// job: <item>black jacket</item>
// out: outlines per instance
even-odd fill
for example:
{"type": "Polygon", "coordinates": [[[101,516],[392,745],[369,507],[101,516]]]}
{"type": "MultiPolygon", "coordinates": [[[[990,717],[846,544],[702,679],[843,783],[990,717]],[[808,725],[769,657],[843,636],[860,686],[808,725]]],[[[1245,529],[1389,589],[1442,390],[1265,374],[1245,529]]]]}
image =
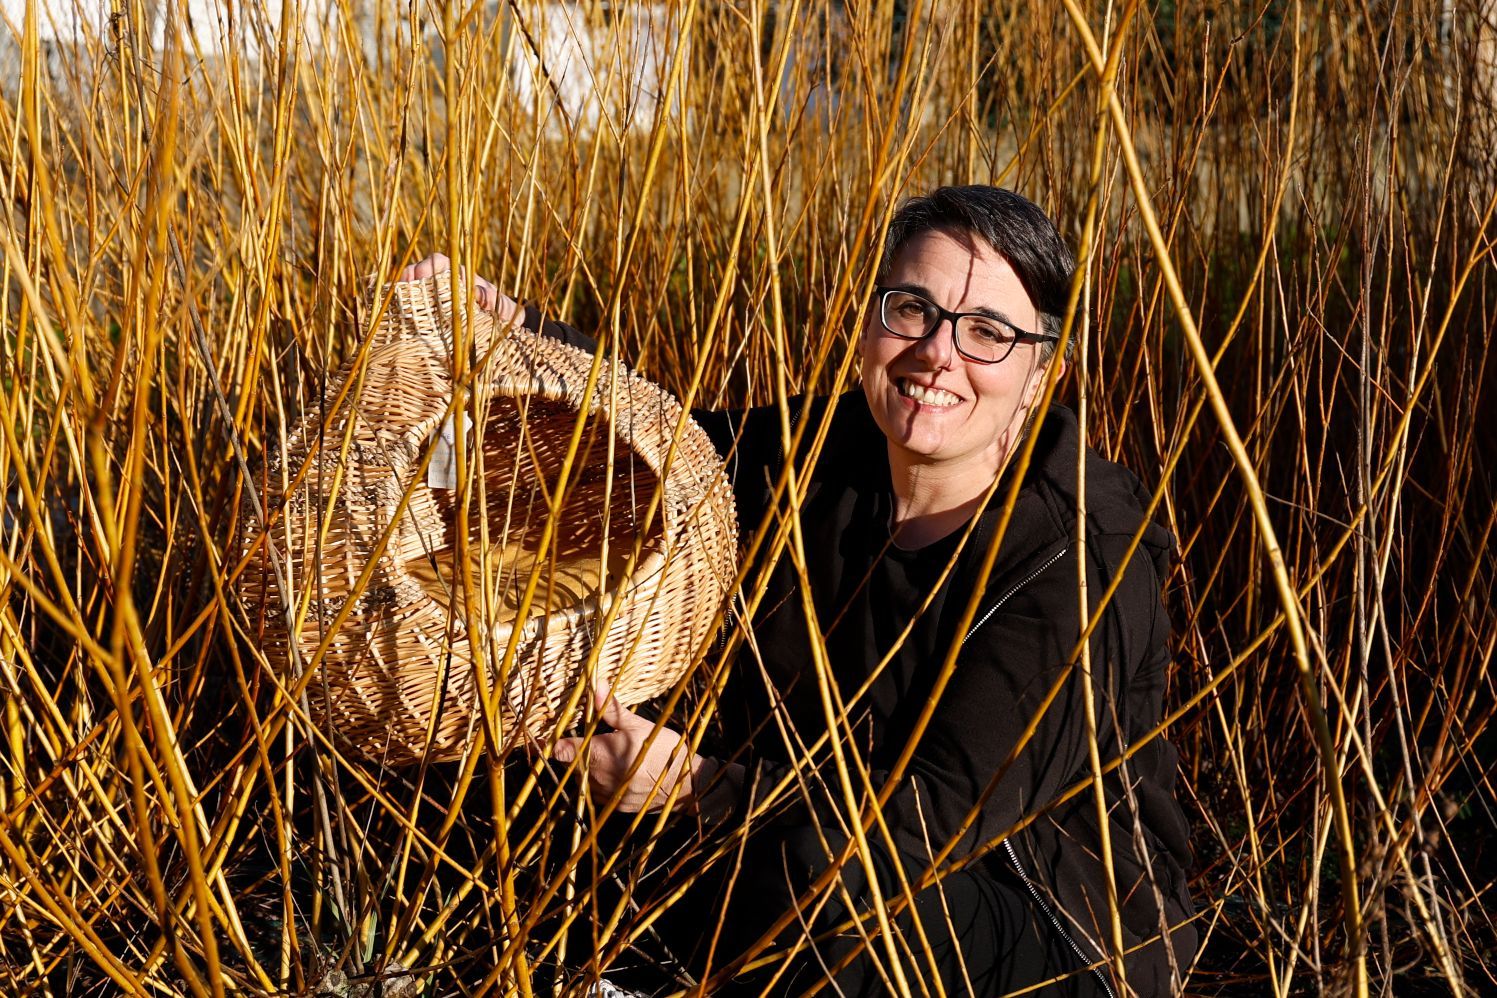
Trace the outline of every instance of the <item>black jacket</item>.
{"type": "MultiPolygon", "coordinates": [[[[1076,534],[1078,427],[1071,411],[1055,405],[1044,420],[1033,458],[952,677],[905,773],[882,812],[907,866],[917,873],[948,841],[958,840],[950,858],[970,856],[995,876],[1018,878],[1088,963],[1113,949],[1095,794],[1090,785],[1061,803],[1055,801],[1091,774],[1080,667],[1065,667],[1081,635],[1076,534]],[[1009,757],[1036,715],[1041,718],[1023,749],[1009,757]],[[1048,710],[1041,705],[1059,683],[1048,710]]],[[[961,533],[933,546],[922,564],[887,543],[892,499],[886,444],[859,391],[839,398],[800,510],[806,573],[840,695],[849,699],[905,629],[931,587],[935,596],[863,698],[849,705],[847,722],[879,785],[903,749],[951,644],[1001,515],[1003,486],[983,513],[944,586],[935,584],[961,533]]],[[[1142,522],[1146,497],[1134,475],[1087,449],[1085,554],[1088,598],[1092,608],[1120,572],[1123,579],[1089,642],[1100,755],[1104,767],[1160,721],[1168,662],[1168,624],[1159,596],[1172,545],[1168,533],[1151,522],[1131,560],[1123,557],[1142,522]]],[[[1170,960],[1158,940],[1164,925],[1182,972],[1198,945],[1184,871],[1189,859],[1186,822],[1174,798],[1176,752],[1157,736],[1104,778],[1128,984],[1141,996],[1171,993],[1170,960]]],[[[816,734],[827,728],[815,684],[797,571],[788,555],[779,558],[753,623],[756,651],[744,653],[721,702],[728,749],[738,748],[757,785],[781,773],[791,754],[771,716],[770,687],[798,732],[816,734]]],[[[772,407],[740,413],[697,413],[728,462],[745,531],[754,529],[771,509],[772,485],[785,461],[778,411],[772,407]]],[[[808,805],[833,822],[844,809],[829,766],[825,786],[813,786],[808,805]]],[[[811,437],[829,409],[827,399],[796,399],[790,406],[811,437]]]]}
{"type": "MultiPolygon", "coordinates": [[[[952,677],[883,816],[906,865],[917,874],[934,851],[957,839],[948,861],[972,856],[993,876],[1021,881],[1041,912],[1090,964],[1113,950],[1095,792],[1090,785],[1056,803],[1091,774],[1081,670],[1066,666],[1081,635],[1076,521],[1079,430],[1073,412],[1053,405],[1041,424],[1039,440],[952,677]],[[1033,733],[1016,755],[1013,749],[1036,717],[1033,733]]],[[[1092,609],[1119,573],[1123,577],[1091,636],[1090,655],[1100,760],[1104,768],[1131,746],[1137,750],[1103,777],[1128,988],[1143,996],[1172,994],[1171,956],[1183,974],[1199,944],[1184,869],[1190,858],[1187,824],[1174,796],[1177,752],[1164,738],[1143,739],[1160,722],[1169,660],[1169,625],[1159,597],[1173,545],[1168,532],[1150,522],[1131,558],[1125,558],[1148,498],[1133,474],[1086,448],[1085,559],[1088,602],[1092,609]]],[[[931,546],[923,558],[904,558],[887,543],[892,500],[886,443],[859,390],[839,397],[818,460],[800,473],[809,480],[800,513],[807,576],[839,692],[849,699],[908,625],[911,632],[846,718],[877,785],[889,776],[953,641],[985,553],[999,525],[1007,481],[999,487],[943,586],[930,575],[956,547],[957,536],[931,546]],[[933,587],[929,607],[911,624],[911,617],[933,587]],[[912,591],[892,589],[903,578],[912,591]]],[[[721,701],[722,751],[749,766],[751,789],[779,776],[791,755],[771,718],[770,688],[797,731],[811,736],[827,727],[814,681],[797,571],[788,556],[764,567],[772,576],[753,622],[754,653],[743,653],[721,701]]],[[[786,460],[777,408],[693,413],[726,459],[746,536],[772,512],[772,487],[786,460]]],[[[832,777],[800,804],[823,811],[822,820],[845,820],[832,777]]],[[[585,335],[530,311],[525,324],[584,349],[594,348],[585,335]]],[[[792,419],[808,423],[807,441],[827,417],[828,400],[791,400],[792,419]]],[[[1099,971],[1114,994],[1125,994],[1106,964],[1099,971]]]]}

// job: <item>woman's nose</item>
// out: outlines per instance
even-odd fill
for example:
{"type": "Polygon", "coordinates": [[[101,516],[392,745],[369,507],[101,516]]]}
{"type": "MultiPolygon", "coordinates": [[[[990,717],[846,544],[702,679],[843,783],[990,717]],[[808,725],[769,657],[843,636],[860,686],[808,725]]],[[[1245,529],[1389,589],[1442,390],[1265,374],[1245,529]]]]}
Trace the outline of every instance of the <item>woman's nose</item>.
{"type": "Polygon", "coordinates": [[[948,368],[954,364],[958,356],[955,346],[955,320],[942,318],[936,328],[915,344],[917,355],[923,362],[934,368],[941,369],[948,368]]]}

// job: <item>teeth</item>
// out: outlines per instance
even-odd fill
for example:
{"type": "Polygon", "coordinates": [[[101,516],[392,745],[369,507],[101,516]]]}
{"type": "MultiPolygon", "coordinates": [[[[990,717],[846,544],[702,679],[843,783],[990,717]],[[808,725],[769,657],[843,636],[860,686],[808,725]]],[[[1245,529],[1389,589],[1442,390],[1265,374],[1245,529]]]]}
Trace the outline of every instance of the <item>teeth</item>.
{"type": "Polygon", "coordinates": [[[902,378],[898,383],[900,393],[923,404],[937,406],[953,406],[960,403],[961,399],[952,393],[936,388],[926,388],[902,378]]]}

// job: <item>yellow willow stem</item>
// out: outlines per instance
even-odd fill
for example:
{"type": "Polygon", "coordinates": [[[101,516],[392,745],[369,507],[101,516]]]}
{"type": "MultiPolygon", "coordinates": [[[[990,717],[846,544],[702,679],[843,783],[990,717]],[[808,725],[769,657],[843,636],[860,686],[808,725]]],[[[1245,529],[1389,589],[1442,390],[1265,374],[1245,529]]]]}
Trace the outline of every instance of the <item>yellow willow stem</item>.
{"type": "MultiPolygon", "coordinates": [[[[51,891],[27,862],[25,857],[10,837],[5,827],[0,827],[0,852],[4,853],[13,867],[32,888],[39,902],[84,951],[112,980],[129,994],[144,996],[148,994],[140,980],[132,975],[113,955],[94,931],[88,920],[73,905],[63,893],[51,891]]],[[[0,815],[0,824],[8,826],[9,822],[0,815]]]]}
{"type": "MultiPolygon", "coordinates": [[[[1353,966],[1355,995],[1367,998],[1368,982],[1354,836],[1334,740],[1316,684],[1317,678],[1309,653],[1298,597],[1291,581],[1259,481],[1216,378],[1211,358],[1204,346],[1155,214],[1126,115],[1114,91],[1107,94],[1107,101],[1139,213],[1204,390],[1239,473],[1269,562],[1288,628],[1306,707],[1319,750],[1338,839],[1347,951],[1353,966]]],[[[1105,61],[1085,16],[1074,0],[1063,0],[1066,11],[1087,49],[1096,73],[1105,74],[1105,61]]]]}

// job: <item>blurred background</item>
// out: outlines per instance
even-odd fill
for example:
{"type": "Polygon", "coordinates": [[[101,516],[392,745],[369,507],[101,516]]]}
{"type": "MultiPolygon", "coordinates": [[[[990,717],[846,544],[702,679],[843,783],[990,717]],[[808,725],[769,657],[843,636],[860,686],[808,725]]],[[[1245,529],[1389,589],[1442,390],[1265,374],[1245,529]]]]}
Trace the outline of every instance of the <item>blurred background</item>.
{"type": "Polygon", "coordinates": [[[888,216],[902,197],[947,182],[1012,186],[1048,210],[1083,260],[1076,363],[1060,398],[1085,405],[1090,442],[1143,478],[1182,551],[1167,591],[1178,647],[1166,735],[1180,747],[1204,950],[1186,980],[1190,994],[1485,994],[1497,989],[1497,786],[1494,436],[1492,332],[1497,319],[1497,1],[1100,3],[965,0],[418,3],[5,0],[0,35],[0,186],[4,190],[0,450],[0,992],[23,994],[572,994],[647,930],[647,914],[594,888],[617,837],[654,835],[653,817],[607,840],[589,832],[586,797],[534,755],[399,772],[338,753],[261,671],[255,634],[231,592],[245,471],[276,448],[370,331],[354,307],[365,282],[436,250],[603,340],[606,349],[672,391],[718,408],[852,386],[850,350],[888,216]],[[1234,459],[1223,413],[1244,445],[1234,459]]]}

